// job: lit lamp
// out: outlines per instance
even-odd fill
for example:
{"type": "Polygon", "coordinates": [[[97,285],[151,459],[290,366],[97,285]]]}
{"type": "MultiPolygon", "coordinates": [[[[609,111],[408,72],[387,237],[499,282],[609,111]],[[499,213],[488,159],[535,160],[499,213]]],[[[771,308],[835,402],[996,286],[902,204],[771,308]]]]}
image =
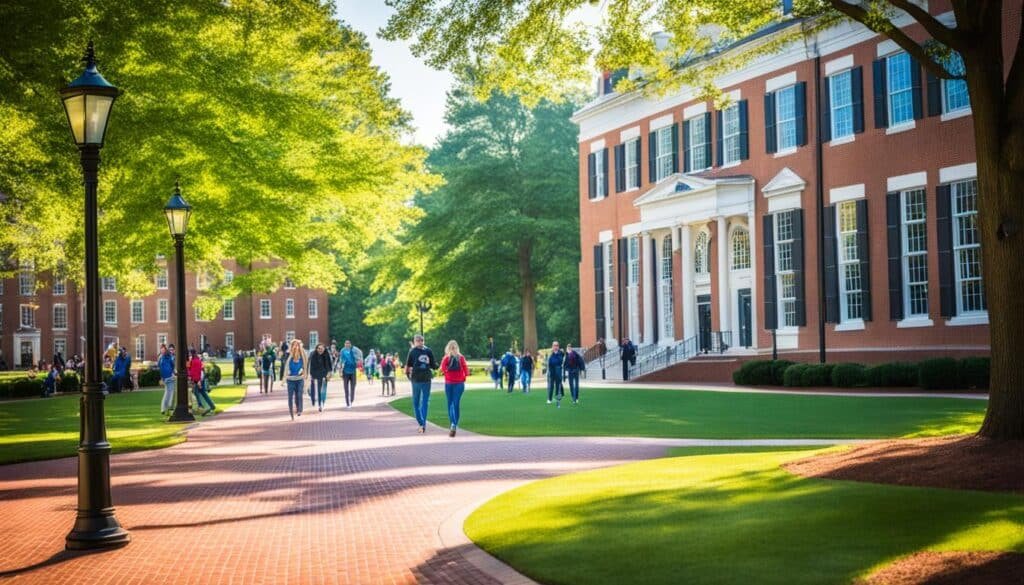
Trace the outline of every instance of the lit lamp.
{"type": "Polygon", "coordinates": [[[183,245],[192,209],[181,195],[179,183],[176,179],[174,192],[164,208],[170,233],[174,241],[176,262],[177,331],[178,337],[176,354],[177,366],[177,397],[175,409],[168,422],[190,422],[196,420],[189,409],[188,400],[187,351],[187,339],[185,305],[186,301],[184,259],[183,245]]]}
{"type": "Polygon", "coordinates": [[[84,210],[85,310],[85,370],[80,409],[80,442],[78,450],[78,492],[77,517],[73,528],[66,538],[66,548],[73,550],[95,549],[125,545],[131,538],[115,518],[111,499],[109,459],[111,447],[106,437],[104,407],[106,392],[102,382],[101,292],[98,265],[98,208],[97,199],[99,151],[102,146],[112,104],[120,92],[97,72],[93,45],[90,40],[84,57],[85,69],[81,75],[59,92],[75,143],[79,148],[85,188],[84,210]]]}

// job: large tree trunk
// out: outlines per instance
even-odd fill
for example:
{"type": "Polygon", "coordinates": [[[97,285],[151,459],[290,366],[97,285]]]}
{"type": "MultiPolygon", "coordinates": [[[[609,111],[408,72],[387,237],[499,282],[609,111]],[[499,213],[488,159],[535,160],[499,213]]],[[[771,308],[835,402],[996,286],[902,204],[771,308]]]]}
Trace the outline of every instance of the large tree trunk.
{"type": "Polygon", "coordinates": [[[523,329],[523,349],[533,352],[537,351],[537,333],[536,302],[535,298],[536,286],[531,267],[532,242],[526,241],[519,246],[518,253],[518,266],[521,288],[520,292],[522,305],[523,329]]]}

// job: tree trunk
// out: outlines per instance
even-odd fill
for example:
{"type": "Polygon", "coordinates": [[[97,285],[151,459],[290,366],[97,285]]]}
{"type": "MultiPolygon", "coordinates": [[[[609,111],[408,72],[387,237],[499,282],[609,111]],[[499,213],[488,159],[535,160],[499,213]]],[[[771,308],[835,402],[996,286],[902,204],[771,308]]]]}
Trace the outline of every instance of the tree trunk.
{"type": "Polygon", "coordinates": [[[523,325],[523,349],[534,352],[538,349],[536,307],[535,293],[536,287],[531,267],[532,247],[532,242],[526,241],[519,246],[518,253],[518,269],[520,278],[523,325]]]}

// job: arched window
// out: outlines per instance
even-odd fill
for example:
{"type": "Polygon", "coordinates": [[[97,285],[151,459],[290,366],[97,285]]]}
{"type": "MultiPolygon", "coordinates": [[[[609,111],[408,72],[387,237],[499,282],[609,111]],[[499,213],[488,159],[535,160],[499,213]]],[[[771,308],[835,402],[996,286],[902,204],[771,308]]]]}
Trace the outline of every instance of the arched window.
{"type": "Polygon", "coordinates": [[[710,267],[710,260],[709,237],[707,231],[702,231],[697,235],[695,247],[695,254],[694,269],[696,274],[705,274],[709,273],[710,267]]]}
{"type": "Polygon", "coordinates": [[[750,249],[749,232],[744,228],[737,228],[732,235],[732,258],[731,267],[733,270],[750,269],[750,249]]]}

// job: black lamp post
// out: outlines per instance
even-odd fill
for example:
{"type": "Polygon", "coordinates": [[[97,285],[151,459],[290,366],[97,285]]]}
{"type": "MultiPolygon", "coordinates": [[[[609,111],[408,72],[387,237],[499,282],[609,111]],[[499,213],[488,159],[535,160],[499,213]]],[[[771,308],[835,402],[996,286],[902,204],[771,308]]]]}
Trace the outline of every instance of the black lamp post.
{"type": "Polygon", "coordinates": [[[185,278],[183,245],[192,209],[182,197],[177,179],[174,191],[164,209],[171,235],[174,240],[176,265],[177,343],[177,397],[175,409],[168,422],[190,422],[196,420],[188,407],[187,348],[185,278]]]}
{"type": "Polygon", "coordinates": [[[432,309],[432,304],[421,301],[417,301],[416,307],[419,313],[419,332],[421,336],[423,335],[424,327],[423,323],[424,319],[424,314],[428,312],[432,309]]]}
{"type": "Polygon", "coordinates": [[[98,210],[97,195],[99,156],[112,104],[120,92],[100,75],[96,67],[93,45],[90,40],[84,59],[85,71],[60,92],[61,97],[74,140],[79,149],[85,188],[84,218],[85,252],[85,371],[80,410],[80,444],[78,450],[78,493],[77,516],[73,529],[66,538],[66,549],[81,550],[119,546],[129,543],[130,537],[115,518],[111,499],[109,457],[111,448],[106,436],[104,406],[106,391],[102,383],[102,370],[100,282],[98,267],[98,210]]]}

